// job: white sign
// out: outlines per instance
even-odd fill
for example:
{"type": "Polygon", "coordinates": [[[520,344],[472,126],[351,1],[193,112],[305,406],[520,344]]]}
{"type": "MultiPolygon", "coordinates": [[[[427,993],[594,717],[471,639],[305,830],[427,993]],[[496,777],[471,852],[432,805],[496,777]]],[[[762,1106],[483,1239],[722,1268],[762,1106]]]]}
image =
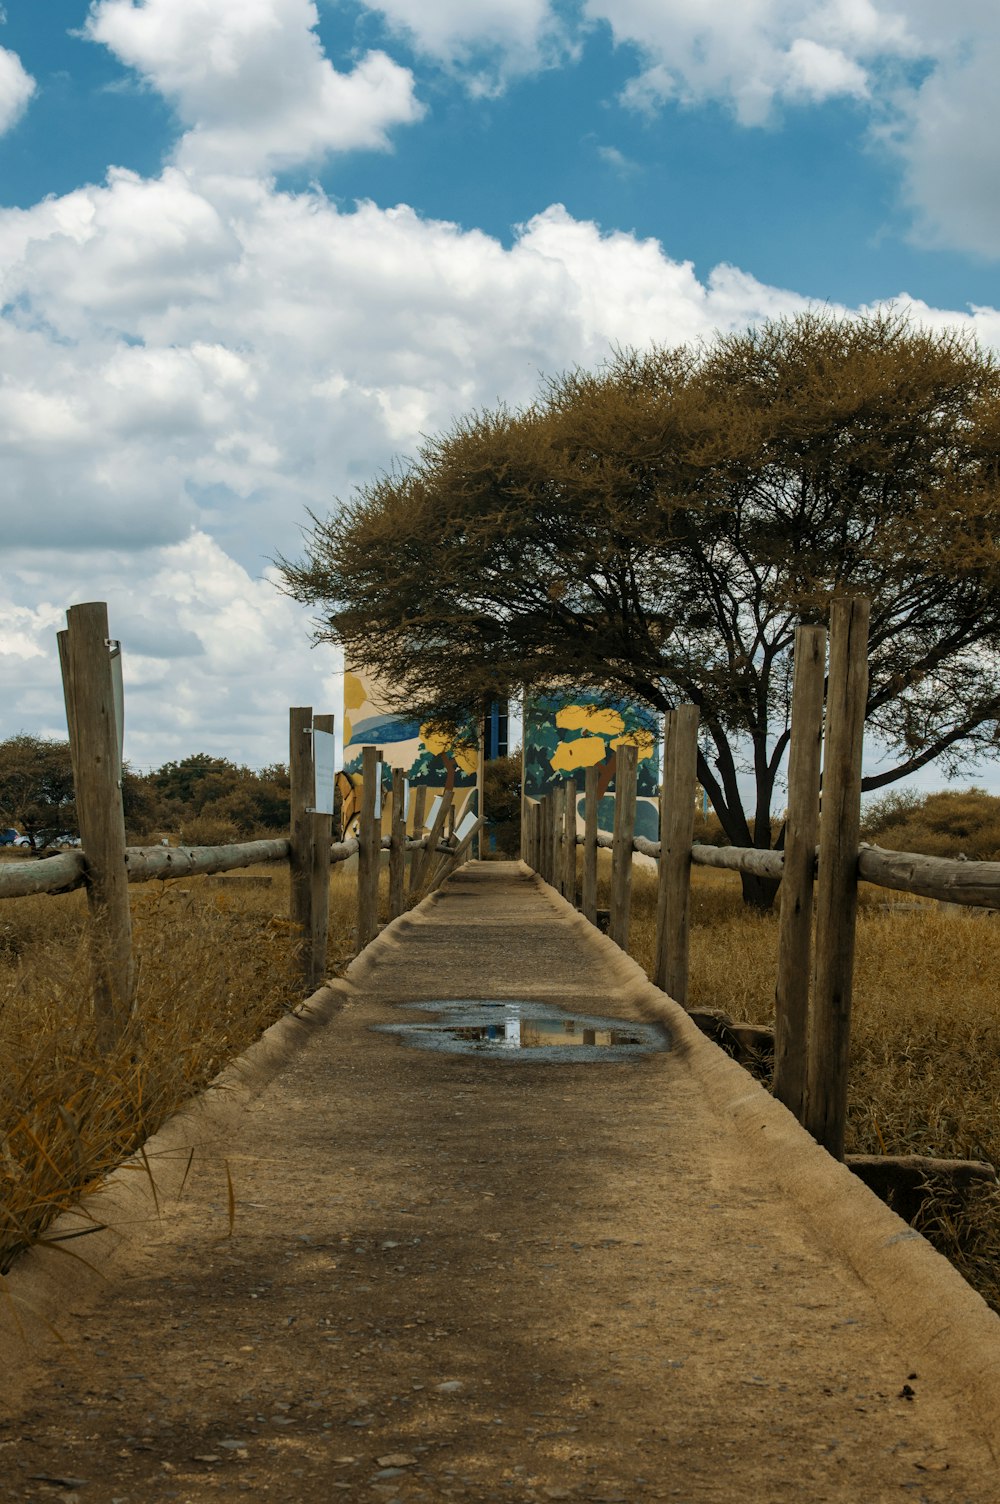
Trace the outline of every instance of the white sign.
{"type": "Polygon", "coordinates": [[[436,796],[432,802],[430,809],[427,813],[425,819],[425,828],[431,829],[434,825],[442,804],[442,796],[436,796]]]}
{"type": "Polygon", "coordinates": [[[383,791],[382,774],[382,764],[380,760],[376,766],[375,800],[374,815],[376,821],[381,820],[382,814],[383,791]]]}
{"type": "Polygon", "coordinates": [[[118,776],[120,781],[122,774],[124,743],[124,702],[123,669],[120,641],[112,640],[110,644],[110,661],[113,699],[117,739],[118,761],[118,776]]]}
{"type": "Polygon", "coordinates": [[[313,813],[333,816],[336,763],[335,744],[335,734],[314,729],[312,735],[314,770],[314,786],[313,813]]]}
{"type": "Polygon", "coordinates": [[[469,811],[465,815],[456,829],[455,834],[456,842],[460,844],[471,832],[476,826],[478,819],[478,815],[473,811],[469,811]]]}

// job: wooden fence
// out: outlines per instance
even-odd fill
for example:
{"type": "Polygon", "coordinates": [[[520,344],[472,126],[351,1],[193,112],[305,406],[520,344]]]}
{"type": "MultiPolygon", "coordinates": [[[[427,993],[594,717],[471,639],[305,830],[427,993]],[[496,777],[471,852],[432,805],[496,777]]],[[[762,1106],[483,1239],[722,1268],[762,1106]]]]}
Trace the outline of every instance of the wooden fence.
{"type": "Polygon", "coordinates": [[[578,834],[576,785],[566,782],[523,810],[524,860],[596,923],[597,853],[602,847],[612,852],[608,933],[623,946],[627,944],[634,854],[652,857],[659,863],[654,982],[683,1006],[687,1006],[690,872],[695,864],[779,880],[782,884],[775,997],[775,1093],[828,1151],[843,1159],[858,881],[951,903],[1000,909],[1000,863],[959,861],[888,851],[860,843],[862,734],[867,687],[868,601],[857,597],[832,602],[828,667],[826,629],[804,625],[796,631],[787,808],[783,851],[692,844],[696,788],[697,709],[684,704],[667,716],[659,814],[660,841],[634,836],[636,747],[619,747],[614,833],[597,830],[597,770],[589,768],[584,792],[584,833],[578,834]],[[582,874],[577,892],[576,846],[582,846],[582,874]]]}
{"type": "Polygon", "coordinates": [[[59,643],[82,848],[35,860],[0,863],[0,899],[86,889],[93,946],[95,1019],[106,1043],[118,1038],[132,1015],[134,987],[128,884],[231,871],[259,863],[288,862],[290,870],[290,918],[300,935],[299,958],[303,990],[312,991],[326,976],[330,866],[358,856],[358,950],[378,932],[378,882],[383,850],[389,854],[389,917],[396,917],[406,905],[406,856],[410,853],[409,894],[435,889],[448,873],[464,862],[482,826],[482,817],[459,839],[454,835],[453,794],[446,790],[429,833],[424,831],[426,789],[415,790],[410,836],[407,832],[404,770],[393,769],[390,833],[384,837],[375,799],[381,783],[381,755],[375,747],[363,748],[364,793],[357,837],[333,841],[331,816],[313,811],[315,782],[311,732],[333,730],[333,716],[314,716],[311,707],[294,707],[289,712],[291,808],[290,837],[209,847],[126,848],[119,733],[122,707],[116,700],[106,604],[98,602],[71,607],[59,643]]]}

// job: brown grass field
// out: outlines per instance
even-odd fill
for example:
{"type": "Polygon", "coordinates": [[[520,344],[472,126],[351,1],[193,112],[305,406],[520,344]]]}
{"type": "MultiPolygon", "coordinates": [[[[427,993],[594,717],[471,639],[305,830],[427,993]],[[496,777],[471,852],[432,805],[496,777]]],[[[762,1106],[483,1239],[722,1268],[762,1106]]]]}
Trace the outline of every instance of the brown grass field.
{"type": "MultiPolygon", "coordinates": [[[[0,1269],[40,1235],[55,1215],[88,1189],[296,1001],[286,868],[277,863],[245,874],[268,882],[200,878],[136,885],[131,891],[138,972],[136,1031],[110,1059],[97,1052],[88,1019],[84,894],[3,901],[0,912],[0,1269]]],[[[861,895],[847,1151],[983,1158],[1000,1165],[1000,918],[973,909],[956,915],[933,904],[903,905],[876,889],[861,895]]],[[[723,1008],[737,1020],[772,1022],[778,918],[745,912],[736,875],[699,869],[693,873],[691,1006],[723,1008]]],[[[980,1188],[964,1208],[940,1198],[930,1203],[922,1228],[994,1307],[1000,1311],[1000,1192],[980,1188]]],[[[353,952],[354,870],[337,867],[331,883],[331,970],[353,952]]],[[[641,965],[651,966],[655,925],[655,875],[636,866],[630,948],[641,965]]]]}

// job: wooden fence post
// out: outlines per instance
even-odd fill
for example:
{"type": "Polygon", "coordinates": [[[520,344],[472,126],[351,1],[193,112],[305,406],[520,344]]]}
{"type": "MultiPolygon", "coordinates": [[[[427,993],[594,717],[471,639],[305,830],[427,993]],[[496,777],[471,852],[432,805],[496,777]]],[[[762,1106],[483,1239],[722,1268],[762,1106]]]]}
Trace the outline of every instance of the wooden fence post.
{"type": "Polygon", "coordinates": [[[309,988],[312,970],[312,933],[313,817],[310,812],[314,788],[314,763],[311,733],[313,722],[312,707],[292,707],[289,712],[290,840],[289,872],[290,882],[290,919],[298,934],[297,947],[298,966],[303,986],[309,988]]]}
{"type": "Polygon", "coordinates": [[[561,893],[563,889],[564,874],[563,855],[562,849],[565,805],[565,784],[559,781],[552,788],[551,873],[549,880],[556,891],[561,893]]]}
{"type": "Polygon", "coordinates": [[[358,900],[358,951],[362,950],[378,934],[378,891],[381,850],[381,821],[375,814],[378,782],[381,777],[381,753],[375,746],[365,745],[362,749],[362,771],[363,781],[359,831],[358,900]]]}
{"type": "MultiPolygon", "coordinates": [[[[414,807],[411,828],[413,837],[418,839],[423,836],[427,799],[427,788],[421,784],[414,792],[414,807]]],[[[408,884],[408,891],[411,895],[415,891],[420,871],[422,852],[415,848],[410,854],[410,862],[408,884]]]]}
{"type": "Polygon", "coordinates": [[[846,1115],[856,917],[862,752],[868,678],[867,645],[870,604],[866,598],[858,597],[833,600],[830,621],[830,654],[820,827],[820,858],[818,878],[813,1010],[809,1038],[805,1127],[837,1159],[843,1159],[846,1115]]]}
{"type": "Polygon", "coordinates": [[[553,801],[551,789],[542,796],[540,803],[541,818],[540,833],[540,851],[539,874],[546,883],[551,883],[552,875],[552,845],[553,801]]]}
{"type": "Polygon", "coordinates": [[[414,860],[419,862],[415,875],[411,867],[411,893],[415,887],[421,887],[434,869],[434,865],[438,858],[437,848],[442,838],[446,823],[452,810],[454,794],[453,788],[446,788],[441,796],[441,802],[429,833],[426,848],[421,852],[414,853],[414,860]]]}
{"type": "Polygon", "coordinates": [[[585,918],[596,926],[597,914],[597,891],[598,781],[599,775],[598,770],[596,766],[587,768],[585,775],[585,833],[584,837],[581,906],[585,918]]]}
{"type": "Polygon", "coordinates": [[[87,863],[87,896],[92,943],[93,999],[95,1022],[101,1047],[109,1050],[127,1029],[133,1006],[133,971],[118,730],[114,699],[107,606],[101,601],[69,607],[66,631],[58,634],[81,844],[87,863]]]}
{"type": "Polygon", "coordinates": [[[820,626],[800,626],[796,629],[783,872],[780,890],[778,968],[775,995],[775,1037],[774,1094],[802,1122],[806,1092],[807,1058],[815,854],[818,835],[824,688],[826,661],[826,631],[820,626]]]}
{"type": "Polygon", "coordinates": [[[534,871],[538,871],[539,857],[539,830],[540,808],[538,803],[526,798],[525,803],[521,853],[522,860],[534,871]]]}
{"type": "Polygon", "coordinates": [[[571,904],[576,905],[577,883],[576,879],[577,869],[577,786],[575,780],[568,780],[565,785],[563,872],[563,894],[571,904]]]}
{"type": "MultiPolygon", "coordinates": [[[[326,973],[329,929],[330,853],[333,831],[333,816],[312,811],[311,820],[311,854],[309,940],[308,949],[309,964],[307,984],[313,990],[323,982],[326,973]]],[[[313,730],[333,734],[335,728],[334,715],[318,715],[313,718],[313,730]]],[[[312,738],[302,738],[310,743],[310,754],[315,768],[315,753],[312,738]]]]}
{"type": "Polygon", "coordinates": [[[633,743],[623,743],[618,746],[615,776],[615,811],[612,856],[612,874],[609,937],[626,951],[628,944],[631,899],[637,772],[637,746],[633,743]]]}
{"type": "Polygon", "coordinates": [[[391,773],[392,779],[392,806],[390,840],[389,881],[389,916],[392,920],[403,912],[406,846],[406,784],[405,769],[393,768],[391,773]]]}
{"type": "Polygon", "coordinates": [[[690,908],[690,874],[697,775],[697,743],[699,715],[695,705],[681,705],[668,716],[660,807],[660,841],[656,952],[654,983],[685,1008],[688,1000],[690,908]]]}

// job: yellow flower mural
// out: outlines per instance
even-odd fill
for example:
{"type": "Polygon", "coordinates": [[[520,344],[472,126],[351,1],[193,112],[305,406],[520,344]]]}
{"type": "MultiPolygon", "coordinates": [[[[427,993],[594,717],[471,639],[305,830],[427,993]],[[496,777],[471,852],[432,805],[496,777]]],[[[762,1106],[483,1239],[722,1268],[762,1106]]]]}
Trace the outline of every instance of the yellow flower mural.
{"type": "Polygon", "coordinates": [[[560,741],[550,760],[554,770],[568,772],[597,765],[603,762],[607,753],[607,744],[602,736],[586,736],[570,741],[560,741]]]}
{"type": "Polygon", "coordinates": [[[656,742],[652,732],[644,729],[640,729],[617,737],[610,742],[611,749],[616,749],[624,745],[636,745],[639,760],[648,759],[654,755],[656,750],[656,742]]]}
{"type": "Polygon", "coordinates": [[[563,730],[580,730],[603,736],[618,736],[625,730],[624,718],[611,707],[587,706],[572,704],[561,708],[556,715],[556,726],[563,730]]]}

